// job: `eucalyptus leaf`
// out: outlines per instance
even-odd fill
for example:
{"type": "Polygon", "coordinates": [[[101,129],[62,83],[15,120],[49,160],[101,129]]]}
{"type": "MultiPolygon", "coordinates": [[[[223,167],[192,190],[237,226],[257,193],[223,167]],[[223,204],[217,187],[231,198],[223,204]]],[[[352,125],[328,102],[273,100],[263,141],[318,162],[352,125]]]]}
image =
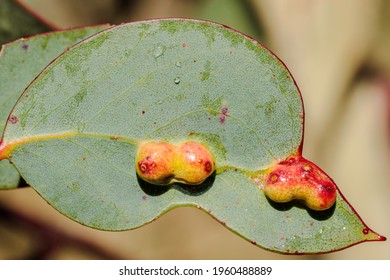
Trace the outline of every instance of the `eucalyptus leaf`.
{"type": "MultiPolygon", "coordinates": [[[[3,46],[0,52],[0,130],[2,131],[12,108],[24,90],[35,77],[54,59],[69,47],[82,40],[102,30],[108,28],[108,24],[99,26],[91,27],[42,34],[31,37],[18,40],[3,46]]],[[[20,177],[17,171],[6,161],[0,161],[0,189],[9,189],[18,187],[20,177]]]]}
{"type": "Polygon", "coordinates": [[[17,2],[17,0],[0,0],[0,44],[3,44],[25,36],[30,36],[30,35],[48,31],[51,29],[49,27],[30,13],[17,2]]]}
{"type": "Polygon", "coordinates": [[[281,253],[313,253],[334,251],[368,240],[383,240],[381,236],[369,230],[339,192],[335,206],[328,211],[311,211],[297,203],[277,204],[267,199],[249,174],[265,170],[280,160],[301,153],[304,113],[300,93],[290,73],[278,58],[255,40],[221,25],[203,21],[179,19],[164,19],[125,24],[104,31],[71,48],[46,68],[24,93],[11,113],[0,149],[0,158],[8,158],[16,167],[25,180],[58,211],[82,224],[99,229],[116,231],[136,228],[152,221],[171,209],[181,206],[194,206],[208,213],[227,227],[258,246],[281,253]],[[208,147],[214,155],[217,168],[215,174],[198,186],[178,184],[159,186],[148,184],[137,177],[135,169],[135,157],[139,143],[146,141],[166,141],[174,143],[188,140],[199,141],[208,147]]]}

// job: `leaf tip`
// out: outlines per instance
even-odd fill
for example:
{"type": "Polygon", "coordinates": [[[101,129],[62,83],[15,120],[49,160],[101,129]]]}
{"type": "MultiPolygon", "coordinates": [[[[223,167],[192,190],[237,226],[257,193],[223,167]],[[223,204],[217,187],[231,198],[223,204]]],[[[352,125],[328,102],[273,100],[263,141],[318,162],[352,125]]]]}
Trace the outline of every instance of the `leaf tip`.
{"type": "Polygon", "coordinates": [[[367,227],[366,226],[363,230],[363,234],[365,235],[365,240],[363,241],[386,241],[387,239],[386,237],[375,232],[369,228],[367,227]]]}
{"type": "Polygon", "coordinates": [[[388,239],[384,236],[378,235],[378,241],[385,241],[388,239]]]}

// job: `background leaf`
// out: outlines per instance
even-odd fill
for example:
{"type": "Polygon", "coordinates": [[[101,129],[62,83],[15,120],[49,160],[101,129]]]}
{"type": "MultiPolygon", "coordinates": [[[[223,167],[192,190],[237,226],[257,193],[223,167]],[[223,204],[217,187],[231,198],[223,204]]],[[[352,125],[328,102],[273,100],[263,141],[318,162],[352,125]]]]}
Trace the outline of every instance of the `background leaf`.
{"type": "Polygon", "coordinates": [[[47,25],[40,21],[30,13],[26,10],[15,0],[2,0],[0,3],[0,44],[3,44],[25,36],[27,36],[38,33],[45,32],[49,31],[50,29],[47,25]]]}
{"type": "Polygon", "coordinates": [[[335,208],[325,212],[313,213],[296,205],[273,205],[249,178],[250,172],[265,169],[278,160],[299,152],[302,138],[302,107],[300,95],[289,72],[275,56],[253,40],[220,25],[190,20],[158,20],[119,26],[106,31],[76,46],[60,57],[39,76],[24,94],[12,112],[14,123],[8,123],[2,145],[3,158],[9,152],[13,162],[25,179],[52,205],[70,218],[92,227],[109,230],[121,230],[138,227],[153,220],[172,208],[188,205],[196,206],[208,212],[232,230],[262,247],[282,253],[311,253],[333,251],[367,240],[380,240],[380,236],[369,230],[339,193],[335,208]],[[138,140],[158,140],[181,141],[186,139],[199,140],[208,145],[215,155],[218,168],[216,175],[197,188],[179,185],[166,188],[148,185],[136,180],[134,159],[138,140]]]}
{"type": "MultiPolygon", "coordinates": [[[[4,45],[0,53],[0,82],[1,86],[0,91],[0,130],[2,131],[12,108],[24,90],[28,85],[43,69],[48,64],[65,50],[76,43],[108,27],[108,25],[103,25],[99,26],[56,32],[48,33],[18,40],[14,42],[4,45]]],[[[0,161],[0,189],[5,189],[16,188],[20,182],[20,177],[16,170],[6,161],[0,161]]]]}

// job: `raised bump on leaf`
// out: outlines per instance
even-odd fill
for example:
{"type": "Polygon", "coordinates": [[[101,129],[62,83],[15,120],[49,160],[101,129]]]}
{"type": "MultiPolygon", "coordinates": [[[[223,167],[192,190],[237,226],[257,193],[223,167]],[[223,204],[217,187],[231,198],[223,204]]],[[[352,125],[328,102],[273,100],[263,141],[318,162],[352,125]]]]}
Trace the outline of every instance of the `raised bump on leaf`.
{"type": "Polygon", "coordinates": [[[203,145],[199,143],[193,141],[189,141],[181,144],[177,148],[175,164],[175,179],[189,184],[200,184],[205,180],[214,172],[215,168],[215,161],[213,156],[211,152],[203,145]]]}
{"type": "Polygon", "coordinates": [[[136,158],[136,171],[140,178],[152,184],[161,185],[167,185],[175,182],[179,182],[187,184],[196,185],[200,184],[210,176],[215,171],[215,161],[212,154],[203,144],[193,141],[189,141],[177,145],[164,142],[147,142],[143,143],[139,146],[136,158]]]}
{"type": "Polygon", "coordinates": [[[303,201],[310,209],[319,211],[328,209],[334,205],[336,199],[337,189],[334,183],[324,172],[311,162],[299,156],[295,157],[291,157],[286,160],[279,163],[269,169],[266,178],[265,184],[263,189],[266,196],[274,202],[282,203],[291,201],[295,199],[303,201]]]}
{"type": "Polygon", "coordinates": [[[174,159],[175,152],[175,148],[172,144],[165,142],[147,142],[140,145],[138,151],[136,158],[136,169],[137,173],[141,178],[147,182],[158,185],[165,185],[169,184],[172,180],[174,176],[174,172],[172,168],[174,159]]]}

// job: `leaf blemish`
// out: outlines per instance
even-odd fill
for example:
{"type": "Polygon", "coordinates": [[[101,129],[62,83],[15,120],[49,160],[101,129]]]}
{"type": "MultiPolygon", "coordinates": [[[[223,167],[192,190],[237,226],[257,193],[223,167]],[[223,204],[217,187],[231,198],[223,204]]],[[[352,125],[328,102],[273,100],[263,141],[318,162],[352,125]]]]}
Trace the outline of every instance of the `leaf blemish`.
{"type": "Polygon", "coordinates": [[[25,52],[26,51],[29,49],[29,44],[25,43],[22,44],[22,48],[25,52]]]}
{"type": "Polygon", "coordinates": [[[226,118],[228,115],[228,107],[225,105],[221,108],[219,120],[220,124],[224,124],[226,120],[226,118]]]}
{"type": "Polygon", "coordinates": [[[12,124],[17,124],[19,122],[19,118],[17,116],[13,115],[12,115],[8,118],[8,122],[10,122],[12,124]]]}

